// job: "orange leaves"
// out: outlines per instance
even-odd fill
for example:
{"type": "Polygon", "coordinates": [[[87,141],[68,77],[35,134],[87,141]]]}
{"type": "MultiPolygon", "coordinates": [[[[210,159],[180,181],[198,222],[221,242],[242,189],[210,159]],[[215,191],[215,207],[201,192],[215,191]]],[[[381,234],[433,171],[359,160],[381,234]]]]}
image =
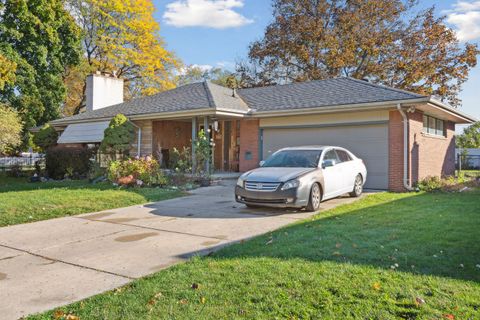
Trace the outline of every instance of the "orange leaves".
{"type": "Polygon", "coordinates": [[[285,0],[274,0],[275,20],[267,28],[263,38],[250,46],[249,57],[255,68],[242,74],[243,79],[259,79],[258,83],[248,84],[255,86],[282,80],[299,81],[323,79],[338,76],[349,76],[357,78],[367,77],[376,82],[415,92],[441,95],[453,104],[458,103],[457,96],[470,71],[477,64],[478,46],[469,44],[461,45],[456,41],[454,32],[445,25],[444,18],[437,18],[437,13],[432,9],[421,11],[405,1],[393,0],[318,1],[314,9],[311,1],[285,0]]]}

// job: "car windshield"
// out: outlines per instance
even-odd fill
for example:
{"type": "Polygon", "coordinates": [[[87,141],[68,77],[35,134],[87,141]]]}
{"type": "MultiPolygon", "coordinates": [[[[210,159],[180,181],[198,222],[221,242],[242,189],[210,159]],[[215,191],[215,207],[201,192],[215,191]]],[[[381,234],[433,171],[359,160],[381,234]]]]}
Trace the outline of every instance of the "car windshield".
{"type": "Polygon", "coordinates": [[[321,150],[284,150],[274,154],[265,161],[262,167],[295,167],[314,168],[318,166],[319,159],[321,154],[321,150]]]}

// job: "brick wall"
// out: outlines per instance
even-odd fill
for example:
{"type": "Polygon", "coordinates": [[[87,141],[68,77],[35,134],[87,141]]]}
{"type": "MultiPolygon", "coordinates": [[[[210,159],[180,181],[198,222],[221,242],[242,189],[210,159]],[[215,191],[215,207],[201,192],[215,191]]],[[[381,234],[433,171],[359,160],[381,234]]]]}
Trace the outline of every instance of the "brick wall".
{"type": "MultiPolygon", "coordinates": [[[[409,124],[408,142],[409,162],[408,177],[412,183],[412,185],[428,176],[440,176],[453,175],[455,168],[455,145],[454,134],[455,126],[453,122],[445,121],[445,137],[433,136],[423,133],[423,113],[417,111],[413,113],[407,113],[409,124]]],[[[403,124],[401,114],[396,110],[390,112],[389,119],[389,189],[392,191],[405,191],[403,184],[403,124]]]]}
{"type": "Polygon", "coordinates": [[[252,169],[258,167],[259,159],[259,119],[246,120],[242,119],[240,122],[240,151],[239,168],[240,172],[244,172],[252,169]],[[250,155],[250,159],[247,159],[248,155],[250,155]]]}
{"type": "Polygon", "coordinates": [[[410,177],[414,183],[429,176],[445,176],[454,174],[455,168],[455,138],[454,136],[455,124],[449,121],[445,121],[445,137],[441,136],[433,136],[423,133],[423,115],[420,111],[409,115],[409,126],[410,124],[409,140],[412,162],[412,169],[410,173],[410,177]]]}
{"type": "MultiPolygon", "coordinates": [[[[144,156],[148,155],[152,155],[153,151],[152,144],[152,134],[153,136],[152,127],[152,120],[142,120],[140,121],[134,121],[134,123],[142,129],[141,146],[141,155],[144,156]]],[[[134,140],[131,146],[130,153],[133,157],[137,155],[137,149],[138,133],[136,133],[134,140]]]]}

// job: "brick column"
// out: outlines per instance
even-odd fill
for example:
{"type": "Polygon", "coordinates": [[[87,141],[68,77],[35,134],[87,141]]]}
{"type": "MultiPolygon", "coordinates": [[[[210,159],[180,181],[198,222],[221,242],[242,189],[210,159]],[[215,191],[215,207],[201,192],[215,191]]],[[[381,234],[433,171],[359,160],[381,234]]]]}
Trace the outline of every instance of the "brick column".
{"type": "Polygon", "coordinates": [[[240,147],[239,168],[240,172],[244,172],[258,167],[259,161],[259,120],[257,119],[248,120],[242,119],[240,122],[240,147]]]}
{"type": "Polygon", "coordinates": [[[398,110],[394,110],[389,112],[389,138],[388,136],[389,144],[389,191],[401,192],[406,190],[403,185],[403,154],[404,150],[403,139],[403,119],[401,115],[398,110]]]}

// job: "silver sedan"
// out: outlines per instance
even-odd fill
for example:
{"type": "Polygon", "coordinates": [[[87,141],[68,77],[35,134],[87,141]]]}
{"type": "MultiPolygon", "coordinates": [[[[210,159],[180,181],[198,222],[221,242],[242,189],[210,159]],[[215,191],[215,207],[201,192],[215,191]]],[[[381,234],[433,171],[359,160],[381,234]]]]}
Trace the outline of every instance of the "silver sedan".
{"type": "Polygon", "coordinates": [[[363,161],[344,148],[332,146],[309,146],[307,147],[296,147],[280,149],[265,161],[261,162],[259,168],[246,172],[239,177],[235,190],[235,200],[250,207],[264,206],[279,207],[304,208],[309,211],[318,211],[321,201],[339,196],[348,193],[352,196],[357,197],[361,195],[367,176],[367,171],[363,161]]]}

